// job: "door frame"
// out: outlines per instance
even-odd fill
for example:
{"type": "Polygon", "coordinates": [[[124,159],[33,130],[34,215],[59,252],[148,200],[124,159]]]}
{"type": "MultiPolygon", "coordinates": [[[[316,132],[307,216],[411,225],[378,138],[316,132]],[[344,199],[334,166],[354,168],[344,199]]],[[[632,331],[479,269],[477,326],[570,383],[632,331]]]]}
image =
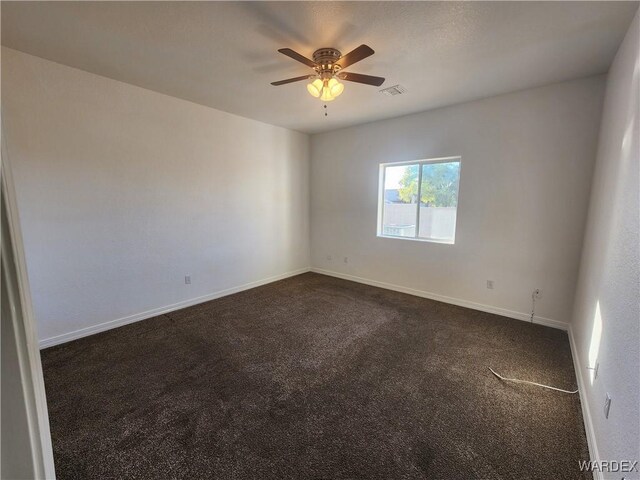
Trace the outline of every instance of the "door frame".
{"type": "Polygon", "coordinates": [[[9,299],[20,368],[20,373],[27,415],[33,470],[37,479],[55,479],[55,470],[44,381],[35,319],[32,304],[18,211],[4,127],[0,119],[0,159],[0,179],[2,186],[2,201],[7,218],[8,232],[3,231],[0,237],[2,254],[14,257],[4,259],[8,266],[3,272],[2,281],[6,281],[10,292],[9,299]]]}

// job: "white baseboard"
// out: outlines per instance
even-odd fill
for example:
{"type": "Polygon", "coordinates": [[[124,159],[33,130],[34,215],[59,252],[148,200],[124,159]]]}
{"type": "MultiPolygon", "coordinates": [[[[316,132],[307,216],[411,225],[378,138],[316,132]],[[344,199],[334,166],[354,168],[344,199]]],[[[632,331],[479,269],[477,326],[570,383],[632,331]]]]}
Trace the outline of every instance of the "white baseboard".
{"type": "MultiPolygon", "coordinates": [[[[519,312],[460,299],[402,286],[360,277],[328,270],[312,267],[310,271],[314,272],[360,283],[382,288],[438,301],[459,306],[516,319],[519,320],[530,322],[530,314],[519,312]]],[[[534,323],[568,331],[569,325],[565,322],[538,316],[534,316],[534,323]]]]}
{"type": "MultiPolygon", "coordinates": [[[[574,337],[572,328],[569,328],[568,334],[574,366],[579,393],[584,424],[587,438],[590,460],[593,462],[599,462],[600,458],[592,419],[586,394],[586,384],[583,372],[585,364],[581,363],[576,343],[574,337]]],[[[592,471],[594,480],[604,480],[603,472],[597,471],[592,471]]]]}
{"type": "Polygon", "coordinates": [[[94,334],[153,317],[222,297],[260,286],[304,273],[309,272],[310,268],[306,267],[304,268],[259,280],[191,299],[120,318],[52,337],[40,340],[38,345],[41,349],[64,343],[94,334]]]}

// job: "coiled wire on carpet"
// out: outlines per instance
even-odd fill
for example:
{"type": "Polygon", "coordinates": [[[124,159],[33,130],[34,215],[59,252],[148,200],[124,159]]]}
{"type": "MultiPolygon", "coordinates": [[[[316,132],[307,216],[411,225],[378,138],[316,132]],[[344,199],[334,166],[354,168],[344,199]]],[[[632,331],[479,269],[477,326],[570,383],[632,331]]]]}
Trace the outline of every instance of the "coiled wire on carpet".
{"type": "Polygon", "coordinates": [[[578,393],[578,390],[572,391],[565,390],[550,386],[534,382],[516,379],[506,378],[500,375],[496,372],[490,367],[488,367],[491,372],[497,377],[501,380],[506,381],[529,384],[549,389],[569,394],[574,394],[578,393]]]}

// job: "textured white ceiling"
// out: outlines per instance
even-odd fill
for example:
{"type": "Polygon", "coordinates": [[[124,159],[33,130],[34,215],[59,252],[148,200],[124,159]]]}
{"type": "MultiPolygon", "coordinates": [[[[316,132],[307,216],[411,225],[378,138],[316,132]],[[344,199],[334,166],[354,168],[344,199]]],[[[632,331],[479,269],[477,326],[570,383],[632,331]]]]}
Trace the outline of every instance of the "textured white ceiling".
{"type": "Polygon", "coordinates": [[[606,72],[639,4],[633,2],[255,2],[2,2],[2,44],[46,59],[257,120],[310,133],[387,118],[535,86],[606,72]],[[386,77],[385,87],[400,83],[409,90],[405,95],[389,97],[377,92],[379,88],[346,82],[345,94],[328,105],[328,117],[323,114],[322,102],[307,94],[304,81],[275,88],[269,82],[308,73],[310,69],[278,53],[277,48],[290,47],[309,57],[317,47],[330,46],[346,53],[363,42],[371,46],[377,53],[347,70],[386,77]]]}

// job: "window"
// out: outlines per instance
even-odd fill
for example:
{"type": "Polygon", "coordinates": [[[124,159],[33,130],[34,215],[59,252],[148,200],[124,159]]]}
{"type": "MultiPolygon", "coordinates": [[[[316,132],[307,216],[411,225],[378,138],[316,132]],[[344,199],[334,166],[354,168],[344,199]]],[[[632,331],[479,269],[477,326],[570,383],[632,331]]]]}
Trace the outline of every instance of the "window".
{"type": "Polygon", "coordinates": [[[404,238],[454,244],[455,234],[461,159],[457,157],[440,159],[424,160],[411,162],[380,164],[380,188],[378,236],[397,238],[404,238]]]}

